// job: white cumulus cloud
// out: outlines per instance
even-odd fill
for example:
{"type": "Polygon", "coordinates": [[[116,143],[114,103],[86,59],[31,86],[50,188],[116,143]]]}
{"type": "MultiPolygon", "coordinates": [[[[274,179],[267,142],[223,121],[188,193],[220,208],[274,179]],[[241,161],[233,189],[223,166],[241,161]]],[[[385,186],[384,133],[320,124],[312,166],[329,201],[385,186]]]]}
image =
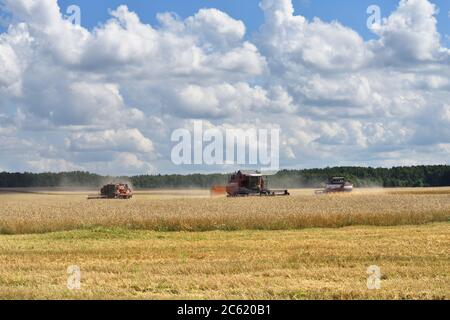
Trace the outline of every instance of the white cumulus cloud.
{"type": "Polygon", "coordinates": [[[356,31],[338,21],[326,22],[319,18],[307,19],[295,11],[291,0],[261,0],[260,7],[266,17],[257,32],[249,34],[245,23],[216,8],[205,8],[184,19],[173,13],[158,13],[156,25],[142,22],[138,14],[122,4],[111,11],[109,19],[90,30],[64,20],[56,0],[2,0],[11,17],[7,30],[0,34],[0,167],[9,170],[51,171],[80,169],[113,174],[130,174],[179,170],[170,161],[172,129],[188,127],[193,120],[203,119],[210,127],[281,128],[281,166],[292,167],[350,164],[387,165],[406,163],[448,163],[449,149],[450,53],[437,29],[437,6],[430,0],[400,0],[397,8],[373,28],[375,38],[367,41],[356,31]]]}

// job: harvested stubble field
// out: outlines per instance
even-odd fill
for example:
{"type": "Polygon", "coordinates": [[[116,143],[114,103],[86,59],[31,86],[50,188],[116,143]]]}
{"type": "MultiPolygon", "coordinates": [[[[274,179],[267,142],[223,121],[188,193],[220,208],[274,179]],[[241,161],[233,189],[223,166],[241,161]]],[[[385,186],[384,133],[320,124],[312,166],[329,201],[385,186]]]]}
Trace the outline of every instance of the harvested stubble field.
{"type": "Polygon", "coordinates": [[[81,192],[30,190],[36,193],[0,192],[0,298],[148,298],[303,299],[404,298],[449,299],[450,293],[450,188],[431,189],[359,190],[352,194],[315,196],[312,190],[295,190],[292,197],[268,198],[210,198],[206,191],[141,191],[130,201],[86,200],[86,194],[81,192]],[[79,265],[82,272],[82,288],[71,292],[66,286],[68,265],[79,265]],[[383,273],[381,290],[368,290],[366,269],[371,265],[378,265],[383,273]]]}
{"type": "Polygon", "coordinates": [[[449,223],[437,223],[419,226],[383,227],[348,227],[337,229],[309,229],[289,231],[176,232],[134,231],[122,229],[97,229],[27,235],[0,236],[0,298],[7,299],[82,299],[290,299],[446,299],[450,298],[449,257],[449,223]],[[366,271],[369,265],[379,265],[382,274],[381,288],[377,290],[368,290],[366,285],[367,277],[366,271]],[[73,291],[66,289],[68,265],[78,265],[81,270],[81,289],[73,291]]]}

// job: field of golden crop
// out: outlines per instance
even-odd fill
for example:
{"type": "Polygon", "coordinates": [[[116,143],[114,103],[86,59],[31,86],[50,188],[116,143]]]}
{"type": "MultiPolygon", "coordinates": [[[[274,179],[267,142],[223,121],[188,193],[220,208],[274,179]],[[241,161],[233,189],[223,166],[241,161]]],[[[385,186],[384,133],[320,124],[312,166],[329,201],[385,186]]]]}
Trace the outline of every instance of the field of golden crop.
{"type": "Polygon", "coordinates": [[[386,226],[429,223],[450,220],[450,188],[445,188],[427,189],[365,190],[349,194],[317,195],[311,190],[294,190],[291,197],[210,198],[207,191],[200,190],[188,191],[145,191],[138,193],[132,200],[86,200],[86,193],[77,192],[15,193],[0,193],[0,234],[14,234],[37,233],[90,228],[97,226],[159,231],[200,231],[223,230],[289,230],[316,227],[339,227],[355,225],[369,225],[386,226]]]}
{"type": "Polygon", "coordinates": [[[86,192],[36,189],[0,191],[0,299],[90,299],[94,298],[131,299],[371,299],[449,299],[450,293],[450,188],[424,189],[381,189],[359,190],[351,194],[315,195],[313,190],[294,190],[291,197],[211,198],[205,190],[176,190],[141,191],[131,200],[86,200],[86,192]],[[81,290],[67,289],[67,268],[70,264],[79,266],[82,272],[81,290]],[[371,265],[379,266],[382,274],[380,290],[368,290],[366,269],[371,265]]]}
{"type": "Polygon", "coordinates": [[[95,229],[41,234],[0,236],[0,298],[7,299],[237,299],[450,299],[449,248],[449,222],[415,226],[375,227],[366,226],[285,231],[241,231],[177,232],[135,231],[121,229],[95,229]],[[67,285],[67,268],[71,265],[79,266],[81,273],[81,286],[79,290],[68,290],[67,285]],[[381,289],[369,290],[367,286],[367,268],[372,265],[379,266],[381,273],[381,289]]]}

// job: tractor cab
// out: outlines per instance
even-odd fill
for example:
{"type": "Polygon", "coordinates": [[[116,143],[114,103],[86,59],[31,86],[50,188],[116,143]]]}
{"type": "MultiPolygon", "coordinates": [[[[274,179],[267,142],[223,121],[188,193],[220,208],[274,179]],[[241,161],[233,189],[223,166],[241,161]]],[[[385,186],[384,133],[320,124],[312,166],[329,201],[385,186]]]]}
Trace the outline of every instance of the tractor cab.
{"type": "Polygon", "coordinates": [[[244,174],[240,173],[242,174],[241,179],[241,186],[250,190],[259,191],[263,190],[264,186],[264,181],[262,175],[258,173],[254,173],[244,174]]]}
{"type": "Polygon", "coordinates": [[[130,188],[128,184],[122,183],[118,183],[120,184],[108,184],[102,187],[100,191],[100,196],[98,197],[91,196],[90,198],[93,199],[97,198],[116,199],[131,199],[133,194],[132,189],[130,188]]]}
{"type": "Polygon", "coordinates": [[[258,172],[248,172],[238,171],[230,176],[226,189],[228,194],[233,196],[238,195],[247,195],[253,193],[261,193],[264,189],[264,180],[262,174],[258,172]]]}
{"type": "Polygon", "coordinates": [[[319,192],[320,193],[326,193],[345,192],[351,192],[353,189],[353,184],[345,179],[344,177],[331,177],[326,185],[326,186],[324,190],[319,192]]]}
{"type": "Polygon", "coordinates": [[[265,196],[269,195],[273,196],[282,195],[289,195],[289,193],[286,189],[280,190],[271,190],[267,189],[266,181],[261,173],[257,171],[247,172],[242,171],[238,171],[230,176],[228,183],[226,186],[226,192],[229,196],[233,197],[240,196],[249,196],[254,195],[265,196]]]}
{"type": "Polygon", "coordinates": [[[334,185],[341,185],[346,183],[344,182],[346,182],[344,177],[331,177],[329,180],[329,184],[334,185]]]}

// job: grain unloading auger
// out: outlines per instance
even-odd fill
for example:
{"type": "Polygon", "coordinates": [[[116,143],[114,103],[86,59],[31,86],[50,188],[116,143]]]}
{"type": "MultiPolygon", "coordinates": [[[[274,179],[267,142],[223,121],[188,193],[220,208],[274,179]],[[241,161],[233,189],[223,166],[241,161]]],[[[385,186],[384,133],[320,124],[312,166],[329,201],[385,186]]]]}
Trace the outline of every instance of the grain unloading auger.
{"type": "Polygon", "coordinates": [[[226,186],[213,186],[211,189],[211,195],[220,195],[227,194],[228,197],[262,196],[286,196],[290,195],[287,189],[268,189],[265,180],[263,176],[260,172],[246,172],[238,171],[230,176],[229,180],[226,186]]]}
{"type": "Polygon", "coordinates": [[[129,184],[120,183],[118,184],[108,184],[104,186],[100,189],[100,193],[95,195],[88,195],[88,199],[131,199],[133,195],[133,191],[132,190],[128,185],[129,184]]]}

